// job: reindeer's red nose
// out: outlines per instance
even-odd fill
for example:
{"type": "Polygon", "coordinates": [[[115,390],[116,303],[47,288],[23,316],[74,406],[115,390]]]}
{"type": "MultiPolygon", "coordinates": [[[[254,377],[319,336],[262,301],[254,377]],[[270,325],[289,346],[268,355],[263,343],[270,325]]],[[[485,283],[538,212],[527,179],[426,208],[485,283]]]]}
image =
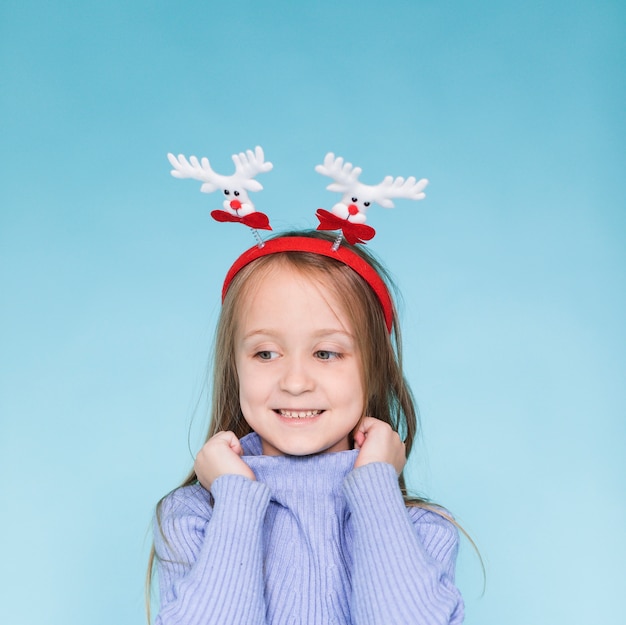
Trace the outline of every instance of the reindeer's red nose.
{"type": "Polygon", "coordinates": [[[241,202],[238,200],[235,199],[230,201],[230,207],[233,209],[237,210],[241,209],[241,202]]]}
{"type": "Polygon", "coordinates": [[[359,211],[358,207],[354,204],[350,204],[347,208],[350,215],[355,215],[360,212],[359,211]]]}

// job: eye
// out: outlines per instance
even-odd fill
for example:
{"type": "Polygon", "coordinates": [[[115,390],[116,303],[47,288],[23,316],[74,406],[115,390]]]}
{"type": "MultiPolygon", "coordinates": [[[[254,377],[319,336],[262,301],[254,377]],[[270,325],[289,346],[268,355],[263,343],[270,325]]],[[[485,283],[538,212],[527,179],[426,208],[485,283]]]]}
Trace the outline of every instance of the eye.
{"type": "Polygon", "coordinates": [[[355,197],[353,197],[351,198],[353,203],[355,203],[359,200],[355,197]]]}
{"type": "Polygon", "coordinates": [[[365,203],[364,201],[364,206],[367,207],[371,204],[369,203],[371,202],[367,201],[365,203]]]}
{"type": "Polygon", "coordinates": [[[277,357],[278,355],[277,353],[269,350],[263,350],[256,353],[255,356],[257,359],[265,361],[269,361],[277,357]]]}
{"type": "Polygon", "coordinates": [[[223,191],[225,195],[229,195],[230,193],[230,191],[226,189],[223,191]]]}
{"type": "Polygon", "coordinates": [[[235,190],[234,193],[234,195],[238,197],[240,195],[239,191],[235,190]]]}
{"type": "Polygon", "coordinates": [[[327,350],[319,350],[314,353],[316,357],[321,360],[329,360],[342,357],[340,353],[327,350]]]}

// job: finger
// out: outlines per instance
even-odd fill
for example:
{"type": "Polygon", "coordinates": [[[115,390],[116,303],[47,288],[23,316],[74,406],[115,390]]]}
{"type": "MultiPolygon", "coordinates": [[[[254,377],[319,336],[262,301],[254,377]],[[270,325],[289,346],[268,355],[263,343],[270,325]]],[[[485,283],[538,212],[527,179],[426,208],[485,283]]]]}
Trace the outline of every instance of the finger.
{"type": "Polygon", "coordinates": [[[362,433],[366,437],[369,431],[373,429],[377,425],[381,423],[381,421],[375,418],[371,417],[364,417],[359,424],[358,428],[358,432],[362,433]]]}
{"type": "Polygon", "coordinates": [[[221,433],[220,433],[223,440],[228,443],[230,449],[236,453],[241,456],[243,455],[243,449],[237,436],[231,431],[226,431],[221,433]]]}
{"type": "Polygon", "coordinates": [[[353,433],[354,447],[355,449],[360,450],[365,441],[365,437],[364,433],[359,430],[358,430],[353,433]]]}

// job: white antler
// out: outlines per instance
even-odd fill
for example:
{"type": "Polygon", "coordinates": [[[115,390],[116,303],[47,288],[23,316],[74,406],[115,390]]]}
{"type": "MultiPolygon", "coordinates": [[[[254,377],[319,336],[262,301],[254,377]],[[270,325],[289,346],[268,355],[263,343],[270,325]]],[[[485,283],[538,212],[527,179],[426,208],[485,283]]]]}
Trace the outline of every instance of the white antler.
{"type": "Polygon", "coordinates": [[[218,188],[219,179],[223,177],[213,171],[208,160],[205,156],[200,163],[196,156],[191,156],[188,162],[185,156],[181,154],[177,157],[168,152],[168,159],[174,168],[171,172],[172,176],[182,179],[189,178],[201,181],[205,183],[202,188],[203,191],[210,192],[218,188]]]}
{"type": "Polygon", "coordinates": [[[371,187],[371,197],[373,201],[386,208],[392,208],[394,205],[390,198],[402,198],[416,200],[421,200],[426,196],[423,191],[428,184],[428,179],[421,179],[418,181],[412,176],[406,179],[399,177],[386,176],[382,182],[375,186],[371,187]]]}
{"type": "Polygon", "coordinates": [[[210,193],[219,189],[223,190],[236,188],[251,191],[260,191],[263,187],[254,177],[259,173],[270,171],[273,167],[273,163],[264,161],[264,154],[261,147],[257,146],[254,152],[250,150],[231,156],[235,166],[235,173],[229,176],[220,175],[212,170],[209,160],[205,156],[199,161],[196,156],[191,156],[188,161],[182,154],[177,157],[169,152],[168,159],[174,168],[170,173],[176,178],[191,178],[203,182],[201,192],[210,193]]]}
{"type": "Polygon", "coordinates": [[[358,177],[363,170],[359,167],[354,167],[351,163],[347,162],[341,157],[335,157],[334,153],[330,152],[325,155],[323,164],[315,166],[315,171],[336,181],[327,186],[327,189],[334,192],[345,193],[352,189],[357,181],[358,177]]]}
{"type": "Polygon", "coordinates": [[[264,161],[264,153],[261,147],[257,146],[254,151],[248,150],[232,157],[236,170],[234,177],[238,177],[242,186],[248,190],[253,191],[257,191],[262,189],[262,185],[253,178],[259,173],[264,173],[270,171],[273,167],[273,163],[264,161]]]}

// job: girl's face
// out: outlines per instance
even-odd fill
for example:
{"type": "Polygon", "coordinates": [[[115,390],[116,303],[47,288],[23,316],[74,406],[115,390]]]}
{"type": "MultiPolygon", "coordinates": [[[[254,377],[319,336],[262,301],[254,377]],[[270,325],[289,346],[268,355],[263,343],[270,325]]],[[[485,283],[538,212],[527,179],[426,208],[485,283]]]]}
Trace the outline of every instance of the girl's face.
{"type": "Polygon", "coordinates": [[[354,332],[340,304],[327,288],[290,267],[279,265],[271,268],[242,300],[235,339],[235,361],[239,380],[241,409],[248,424],[261,437],[264,455],[305,455],[350,449],[350,435],[363,415],[364,399],[360,357],[354,339],[354,332]]]}

